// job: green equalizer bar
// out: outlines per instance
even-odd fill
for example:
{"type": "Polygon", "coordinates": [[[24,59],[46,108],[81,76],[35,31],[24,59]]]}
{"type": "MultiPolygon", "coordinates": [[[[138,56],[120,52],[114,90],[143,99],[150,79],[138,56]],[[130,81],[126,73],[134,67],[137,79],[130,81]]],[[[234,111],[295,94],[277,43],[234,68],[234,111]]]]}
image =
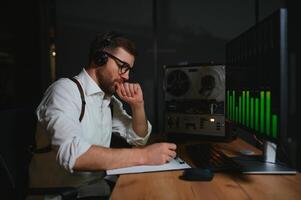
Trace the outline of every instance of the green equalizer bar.
{"type": "Polygon", "coordinates": [[[277,138],[278,132],[277,133],[278,129],[278,119],[277,115],[272,115],[272,136],[273,138],[277,138]]]}
{"type": "Polygon", "coordinates": [[[257,98],[255,98],[255,122],[254,123],[255,127],[254,127],[257,132],[259,129],[259,99],[257,98]]]}
{"type": "Polygon", "coordinates": [[[230,110],[231,103],[229,102],[231,102],[230,99],[230,91],[227,91],[227,111],[226,116],[230,119],[232,120],[232,118],[230,110]]]}
{"type": "Polygon", "coordinates": [[[271,93],[272,92],[268,91],[266,93],[266,124],[265,122],[266,128],[266,135],[269,136],[270,134],[271,118],[271,93]]]}
{"type": "Polygon", "coordinates": [[[233,89],[232,94],[232,118],[235,119],[235,97],[236,99],[235,95],[235,91],[233,89]]]}
{"type": "Polygon", "coordinates": [[[227,116],[229,119],[261,133],[267,136],[270,136],[277,139],[278,131],[278,115],[272,114],[272,102],[271,91],[260,91],[256,93],[259,94],[259,97],[255,97],[251,96],[251,91],[247,90],[241,91],[241,95],[237,95],[238,93],[234,90],[227,90],[227,116]]]}
{"type": "Polygon", "coordinates": [[[250,120],[249,122],[250,118],[250,104],[249,106],[250,102],[250,91],[246,91],[246,124],[244,124],[248,127],[250,127],[250,120]]]}
{"type": "Polygon", "coordinates": [[[264,105],[265,99],[265,93],[266,92],[262,91],[260,93],[260,132],[263,133],[264,133],[264,121],[265,121],[264,117],[265,115],[264,116],[265,112],[264,114],[265,110],[265,103],[264,105]]]}
{"type": "Polygon", "coordinates": [[[245,91],[242,91],[242,124],[245,125],[246,125],[245,120],[245,113],[246,115],[245,108],[246,110],[245,102],[245,98],[246,94],[245,96],[245,91]]]}
{"type": "Polygon", "coordinates": [[[238,113],[239,111],[238,115],[239,113],[238,121],[241,125],[242,123],[242,105],[241,98],[242,100],[241,96],[239,96],[238,109],[238,113]]]}

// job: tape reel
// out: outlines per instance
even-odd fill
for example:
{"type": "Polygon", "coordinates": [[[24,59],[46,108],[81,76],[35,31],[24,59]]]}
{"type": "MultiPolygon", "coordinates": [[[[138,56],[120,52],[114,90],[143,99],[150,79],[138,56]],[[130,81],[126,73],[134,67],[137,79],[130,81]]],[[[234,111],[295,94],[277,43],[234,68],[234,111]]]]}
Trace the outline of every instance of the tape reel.
{"type": "Polygon", "coordinates": [[[167,68],[165,70],[164,84],[165,96],[166,101],[172,100],[191,99],[209,100],[224,101],[225,95],[225,65],[214,65],[212,66],[195,66],[183,67],[183,66],[167,68]]]}

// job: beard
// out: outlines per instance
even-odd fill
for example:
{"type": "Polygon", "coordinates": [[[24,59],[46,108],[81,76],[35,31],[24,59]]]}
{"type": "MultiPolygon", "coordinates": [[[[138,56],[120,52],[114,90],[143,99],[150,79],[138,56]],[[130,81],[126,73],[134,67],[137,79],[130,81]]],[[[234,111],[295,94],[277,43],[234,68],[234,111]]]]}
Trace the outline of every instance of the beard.
{"type": "Polygon", "coordinates": [[[104,93],[111,96],[112,95],[115,93],[115,85],[113,81],[103,80],[102,81],[99,86],[100,86],[100,87],[103,91],[104,93]]]}
{"type": "Polygon", "coordinates": [[[116,87],[118,83],[122,82],[122,79],[116,78],[117,77],[113,78],[111,73],[105,73],[103,68],[99,68],[96,73],[97,81],[98,79],[98,84],[102,91],[107,95],[111,96],[116,93],[116,87]]]}
{"type": "Polygon", "coordinates": [[[106,95],[108,95],[113,96],[111,95],[115,94],[116,90],[116,83],[119,81],[115,79],[116,80],[111,80],[104,78],[101,81],[99,86],[103,91],[106,95]]]}

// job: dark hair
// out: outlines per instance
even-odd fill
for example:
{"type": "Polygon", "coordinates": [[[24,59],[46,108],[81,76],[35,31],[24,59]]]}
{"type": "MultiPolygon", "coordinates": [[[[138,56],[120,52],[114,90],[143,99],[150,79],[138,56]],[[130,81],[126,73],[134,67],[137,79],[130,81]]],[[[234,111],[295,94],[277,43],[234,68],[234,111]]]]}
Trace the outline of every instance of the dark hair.
{"type": "Polygon", "coordinates": [[[132,41],[123,34],[115,31],[108,31],[108,32],[101,34],[97,34],[93,41],[92,41],[90,45],[89,56],[89,63],[91,63],[96,53],[105,50],[109,50],[113,51],[117,48],[120,47],[126,50],[127,52],[136,57],[137,56],[137,52],[136,47],[133,41],[132,41]]]}

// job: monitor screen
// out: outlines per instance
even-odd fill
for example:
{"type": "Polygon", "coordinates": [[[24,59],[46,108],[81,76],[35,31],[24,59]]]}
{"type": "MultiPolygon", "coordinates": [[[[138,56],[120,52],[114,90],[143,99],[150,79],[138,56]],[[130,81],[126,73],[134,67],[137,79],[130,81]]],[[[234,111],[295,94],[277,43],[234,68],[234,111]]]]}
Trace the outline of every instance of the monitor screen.
{"type": "MultiPolygon", "coordinates": [[[[226,105],[226,120],[230,125],[231,129],[242,134],[248,134],[262,145],[264,159],[270,162],[277,162],[281,155],[286,154],[285,149],[285,145],[287,141],[288,129],[288,60],[287,37],[287,9],[281,8],[249,29],[230,41],[226,45],[226,105]],[[269,152],[275,152],[270,160],[269,152]]],[[[288,158],[284,161],[288,163],[288,158]]]]}
{"type": "Polygon", "coordinates": [[[287,95],[287,69],[288,65],[287,56],[286,9],[281,9],[274,13],[248,30],[232,40],[226,46],[226,100],[227,120],[241,127],[254,133],[260,137],[277,142],[280,132],[282,132],[286,122],[286,107],[287,101],[285,98],[287,95]]]}

